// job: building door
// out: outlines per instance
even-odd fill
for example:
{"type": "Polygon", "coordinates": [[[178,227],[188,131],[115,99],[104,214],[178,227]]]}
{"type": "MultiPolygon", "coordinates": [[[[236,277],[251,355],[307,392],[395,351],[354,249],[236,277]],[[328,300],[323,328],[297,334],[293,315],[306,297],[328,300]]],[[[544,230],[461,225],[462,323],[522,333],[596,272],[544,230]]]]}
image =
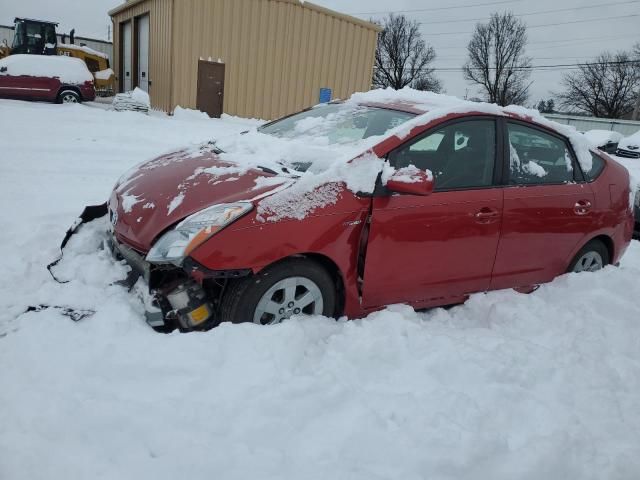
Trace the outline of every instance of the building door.
{"type": "Polygon", "coordinates": [[[222,63],[211,62],[200,60],[198,66],[197,102],[196,103],[197,109],[206,113],[211,117],[218,118],[222,115],[223,111],[224,89],[225,65],[222,63]]]}
{"type": "Polygon", "coordinates": [[[122,79],[121,84],[124,92],[132,90],[132,35],[131,22],[127,21],[126,23],[121,24],[122,46],[122,79]]]}
{"type": "Polygon", "coordinates": [[[148,68],[149,64],[149,14],[137,18],[137,29],[137,86],[143,90],[148,92],[149,88],[148,68]]]}

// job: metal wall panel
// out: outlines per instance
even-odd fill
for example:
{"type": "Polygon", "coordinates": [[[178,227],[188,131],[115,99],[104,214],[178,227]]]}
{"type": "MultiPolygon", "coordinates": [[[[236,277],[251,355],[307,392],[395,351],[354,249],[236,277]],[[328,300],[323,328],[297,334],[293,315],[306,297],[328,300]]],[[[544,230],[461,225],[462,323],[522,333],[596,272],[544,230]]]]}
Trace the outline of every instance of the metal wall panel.
{"type": "MultiPolygon", "coordinates": [[[[378,28],[372,24],[296,0],[175,0],[171,18],[170,0],[134,0],[112,11],[115,30],[121,21],[149,11],[151,15],[151,68],[152,78],[151,97],[155,107],[171,110],[178,105],[195,109],[198,59],[221,61],[226,64],[224,112],[232,115],[273,119],[318,103],[320,87],[332,88],[334,98],[346,98],[354,92],[370,90],[378,28]],[[160,85],[159,74],[171,74],[160,85]],[[170,92],[166,91],[165,81],[170,83],[170,92]],[[158,21],[159,16],[168,17],[163,21],[158,21]]],[[[114,51],[118,57],[119,47],[114,44],[114,51]]],[[[119,39],[117,30],[113,38],[119,39]]]]}
{"type": "MultiPolygon", "coordinates": [[[[112,15],[114,34],[114,43],[113,47],[114,55],[113,69],[119,76],[121,59],[120,48],[120,23],[134,19],[134,18],[148,13],[150,22],[149,33],[149,78],[150,82],[149,91],[153,107],[170,112],[173,107],[171,96],[172,63],[171,59],[172,51],[171,42],[173,23],[172,19],[173,5],[173,0],[147,0],[133,3],[127,8],[123,9],[112,15]]],[[[135,39],[132,43],[132,55],[136,55],[136,43],[135,39]]],[[[135,32],[135,27],[131,30],[135,32]]]]}

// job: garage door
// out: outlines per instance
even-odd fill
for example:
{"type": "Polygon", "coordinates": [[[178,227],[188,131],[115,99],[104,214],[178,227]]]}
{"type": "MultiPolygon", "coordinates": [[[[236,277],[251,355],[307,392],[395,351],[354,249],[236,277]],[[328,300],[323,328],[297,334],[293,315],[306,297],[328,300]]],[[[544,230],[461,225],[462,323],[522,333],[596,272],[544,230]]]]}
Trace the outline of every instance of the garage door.
{"type": "Polygon", "coordinates": [[[132,90],[132,35],[131,22],[126,22],[121,25],[122,39],[122,55],[123,61],[122,74],[123,80],[122,84],[124,92],[132,90]]]}
{"type": "Polygon", "coordinates": [[[149,88],[149,75],[148,71],[149,63],[149,14],[137,18],[137,23],[137,75],[137,86],[142,89],[148,92],[149,88]]]}

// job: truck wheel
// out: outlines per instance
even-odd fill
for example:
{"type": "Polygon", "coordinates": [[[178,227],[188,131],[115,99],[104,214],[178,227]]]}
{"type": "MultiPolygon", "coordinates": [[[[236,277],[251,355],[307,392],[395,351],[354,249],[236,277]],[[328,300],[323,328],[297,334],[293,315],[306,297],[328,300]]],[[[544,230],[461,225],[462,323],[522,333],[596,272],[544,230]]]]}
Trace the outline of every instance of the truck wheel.
{"type": "Polygon", "coordinates": [[[267,325],[279,323],[293,315],[303,314],[333,316],[336,308],[336,287],[330,274],[320,264],[301,258],[292,258],[268,267],[256,275],[235,281],[229,287],[222,300],[220,308],[220,321],[231,321],[235,323],[250,322],[267,325]]]}
{"type": "Polygon", "coordinates": [[[57,101],[62,104],[73,103],[80,103],[81,99],[78,93],[72,90],[64,90],[59,93],[57,101]]]}
{"type": "Polygon", "coordinates": [[[602,269],[610,262],[608,249],[606,247],[600,240],[592,240],[583,247],[576,255],[569,267],[568,272],[574,272],[576,273],[585,271],[594,272],[602,269]]]}

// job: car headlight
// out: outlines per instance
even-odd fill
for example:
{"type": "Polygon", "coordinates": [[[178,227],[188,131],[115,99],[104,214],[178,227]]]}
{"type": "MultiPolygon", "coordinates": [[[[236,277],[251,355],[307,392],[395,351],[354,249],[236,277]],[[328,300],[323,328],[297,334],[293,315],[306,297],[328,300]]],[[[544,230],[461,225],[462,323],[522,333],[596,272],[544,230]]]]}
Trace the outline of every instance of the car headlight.
{"type": "Polygon", "coordinates": [[[216,233],[247,213],[254,207],[250,202],[239,202],[237,203],[215,205],[204,209],[188,217],[171,230],[161,236],[148,253],[145,259],[151,263],[172,263],[179,266],[186,256],[216,233]]]}

